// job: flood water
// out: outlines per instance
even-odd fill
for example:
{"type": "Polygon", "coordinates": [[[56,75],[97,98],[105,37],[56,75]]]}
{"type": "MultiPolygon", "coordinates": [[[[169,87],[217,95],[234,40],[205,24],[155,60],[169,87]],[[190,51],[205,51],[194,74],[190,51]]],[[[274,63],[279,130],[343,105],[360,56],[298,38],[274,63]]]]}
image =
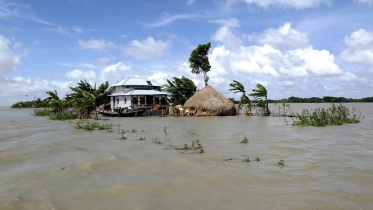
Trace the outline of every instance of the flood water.
{"type": "MultiPolygon", "coordinates": [[[[292,119],[281,117],[240,116],[222,117],[154,117],[120,118],[101,117],[98,123],[103,124],[113,124],[113,132],[96,130],[91,132],[75,128],[76,121],[52,121],[45,117],[36,117],[31,115],[32,109],[12,109],[0,106],[0,209],[175,209],[373,209],[373,103],[347,104],[347,106],[359,108],[365,116],[360,123],[338,126],[316,127],[299,127],[291,126],[292,119]],[[192,142],[198,139],[205,153],[200,154],[198,150],[176,150],[175,147],[191,146],[192,142]],[[125,132],[126,140],[122,140],[118,130],[118,124],[125,132]],[[240,144],[245,135],[249,139],[249,144],[240,144]],[[240,162],[249,156],[251,162],[240,162]],[[277,164],[282,158],[284,166],[277,164]],[[166,126],[167,135],[163,132],[166,126]]],[[[296,111],[306,108],[326,107],[330,104],[291,104],[291,108],[296,111]]]]}

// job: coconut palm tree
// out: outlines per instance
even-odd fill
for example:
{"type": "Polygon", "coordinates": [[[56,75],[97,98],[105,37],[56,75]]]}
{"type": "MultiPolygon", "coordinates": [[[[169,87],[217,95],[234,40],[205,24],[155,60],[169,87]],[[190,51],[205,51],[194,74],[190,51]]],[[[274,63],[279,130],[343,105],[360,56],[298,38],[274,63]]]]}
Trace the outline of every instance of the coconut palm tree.
{"type": "MultiPolygon", "coordinates": [[[[235,80],[233,80],[233,83],[230,83],[231,89],[228,90],[233,91],[235,92],[233,93],[242,93],[238,107],[242,106],[243,103],[248,103],[249,105],[249,112],[251,117],[251,109],[252,105],[251,101],[247,95],[246,96],[246,91],[243,85],[239,82],[235,80]]],[[[247,110],[245,107],[245,113],[247,116],[247,110]]]]}
{"type": "Polygon", "coordinates": [[[270,112],[268,106],[267,92],[266,88],[262,85],[261,84],[257,84],[257,89],[252,89],[253,93],[249,94],[249,96],[253,96],[255,99],[260,98],[265,98],[266,107],[265,114],[267,116],[271,115],[270,114],[270,112]]]}

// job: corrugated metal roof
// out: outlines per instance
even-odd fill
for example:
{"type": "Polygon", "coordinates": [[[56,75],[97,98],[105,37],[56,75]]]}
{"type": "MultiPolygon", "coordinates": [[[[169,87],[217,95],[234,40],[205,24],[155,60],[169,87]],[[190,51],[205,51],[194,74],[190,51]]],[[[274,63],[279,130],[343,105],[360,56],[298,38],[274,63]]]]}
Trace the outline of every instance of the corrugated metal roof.
{"type": "Polygon", "coordinates": [[[120,96],[137,95],[171,95],[170,93],[156,90],[133,90],[125,93],[121,92],[122,93],[116,93],[108,96],[120,96]]]}
{"type": "Polygon", "coordinates": [[[111,86],[116,86],[133,85],[142,85],[149,86],[149,83],[146,81],[150,81],[151,82],[151,86],[162,86],[160,85],[155,83],[145,78],[139,77],[129,77],[125,79],[121,81],[120,81],[113,85],[111,86]]]}

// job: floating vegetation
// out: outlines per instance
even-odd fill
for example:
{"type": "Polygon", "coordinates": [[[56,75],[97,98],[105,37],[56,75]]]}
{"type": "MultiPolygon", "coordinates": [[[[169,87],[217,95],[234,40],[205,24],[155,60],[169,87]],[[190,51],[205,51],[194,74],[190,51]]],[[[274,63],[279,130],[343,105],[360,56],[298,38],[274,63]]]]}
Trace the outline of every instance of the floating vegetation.
{"type": "Polygon", "coordinates": [[[185,146],[181,148],[176,147],[175,149],[178,150],[200,150],[199,153],[204,153],[203,146],[200,144],[198,139],[194,141],[192,141],[191,148],[190,146],[189,148],[187,143],[183,145],[185,146]]]}
{"type": "Polygon", "coordinates": [[[52,120],[69,120],[74,119],[74,114],[71,112],[63,112],[53,113],[51,112],[49,116],[49,119],[52,120]]]}
{"type": "Polygon", "coordinates": [[[284,166],[284,160],[281,159],[278,163],[279,164],[283,166],[284,166]]]}
{"type": "Polygon", "coordinates": [[[250,162],[250,158],[248,157],[246,158],[242,160],[240,161],[242,162],[250,162]]]}
{"type": "Polygon", "coordinates": [[[120,132],[120,134],[125,134],[125,132],[123,128],[120,132]]]}
{"type": "Polygon", "coordinates": [[[140,137],[139,140],[146,140],[145,137],[140,137]]]}
{"type": "Polygon", "coordinates": [[[36,116],[49,116],[51,112],[48,108],[43,108],[45,109],[36,109],[32,110],[34,111],[33,115],[36,116]]]}
{"type": "Polygon", "coordinates": [[[191,131],[186,132],[190,134],[192,135],[195,135],[195,133],[192,129],[191,131]]]}
{"type": "Polygon", "coordinates": [[[340,104],[336,107],[333,102],[331,107],[327,109],[324,108],[320,109],[321,108],[315,109],[312,114],[308,109],[303,109],[302,114],[298,114],[295,116],[296,120],[293,119],[293,124],[294,126],[298,125],[303,126],[317,126],[322,127],[328,125],[341,125],[345,123],[358,123],[361,115],[358,116],[354,107],[351,113],[348,108],[340,104]]]}
{"type": "Polygon", "coordinates": [[[92,122],[77,121],[76,125],[76,129],[84,129],[88,131],[91,131],[96,129],[101,130],[109,130],[107,131],[112,132],[112,124],[106,124],[108,123],[102,124],[102,125],[96,122],[90,123],[92,122]]]}
{"type": "Polygon", "coordinates": [[[166,127],[164,127],[163,131],[166,136],[168,134],[166,129],[168,128],[166,127]]]}
{"type": "Polygon", "coordinates": [[[123,140],[127,139],[122,133],[121,139],[123,140]]]}
{"type": "Polygon", "coordinates": [[[134,128],[133,130],[132,128],[131,133],[133,133],[137,132],[134,128]]]}
{"type": "Polygon", "coordinates": [[[248,139],[246,138],[248,137],[244,137],[244,139],[239,143],[249,143],[248,139]]]}
{"type": "Polygon", "coordinates": [[[260,158],[258,157],[256,157],[256,161],[260,161],[260,158]]]}

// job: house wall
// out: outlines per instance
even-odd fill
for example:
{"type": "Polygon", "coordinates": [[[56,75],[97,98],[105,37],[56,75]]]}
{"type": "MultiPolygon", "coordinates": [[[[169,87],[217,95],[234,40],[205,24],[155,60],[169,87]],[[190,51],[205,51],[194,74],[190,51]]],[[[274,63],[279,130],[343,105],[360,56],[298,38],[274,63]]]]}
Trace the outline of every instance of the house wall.
{"type": "Polygon", "coordinates": [[[113,112],[115,110],[113,109],[119,107],[123,108],[131,106],[131,97],[129,96],[111,96],[110,98],[111,108],[113,112]]]}

